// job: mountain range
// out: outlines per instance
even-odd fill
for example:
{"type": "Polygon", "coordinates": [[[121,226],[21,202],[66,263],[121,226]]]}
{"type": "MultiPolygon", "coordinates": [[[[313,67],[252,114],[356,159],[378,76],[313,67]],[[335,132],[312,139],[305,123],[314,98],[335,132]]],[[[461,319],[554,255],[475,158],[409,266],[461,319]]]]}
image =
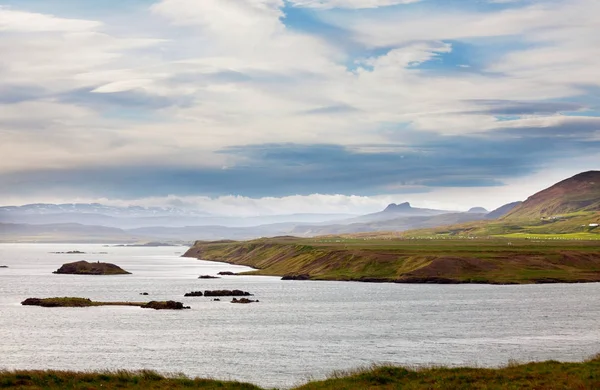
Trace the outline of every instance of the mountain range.
{"type": "Polygon", "coordinates": [[[359,216],[339,214],[301,214],[243,218],[214,216],[202,212],[182,210],[177,208],[141,207],[117,207],[98,204],[40,204],[0,207],[0,242],[133,242],[162,240],[172,242],[187,242],[197,240],[215,240],[228,239],[243,240],[269,236],[290,235],[305,237],[390,231],[400,232],[424,228],[420,233],[435,234],[502,234],[523,232],[529,230],[568,233],[586,225],[593,228],[598,219],[600,208],[600,171],[588,171],[565,180],[533,195],[523,202],[512,202],[490,212],[480,207],[473,207],[467,212],[412,207],[410,203],[392,203],[380,212],[359,216]]]}

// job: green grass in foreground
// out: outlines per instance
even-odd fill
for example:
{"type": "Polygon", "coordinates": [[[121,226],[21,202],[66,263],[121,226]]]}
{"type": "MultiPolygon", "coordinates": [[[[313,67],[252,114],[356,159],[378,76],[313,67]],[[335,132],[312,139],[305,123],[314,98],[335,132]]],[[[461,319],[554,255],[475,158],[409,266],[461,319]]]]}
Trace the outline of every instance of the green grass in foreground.
{"type": "MultiPolygon", "coordinates": [[[[471,368],[435,368],[415,369],[385,366],[351,372],[336,372],[327,380],[310,382],[294,390],[362,390],[369,389],[378,390],[405,389],[409,390],[428,389],[478,389],[482,390],[505,389],[600,389],[600,354],[594,358],[581,363],[562,363],[554,361],[522,364],[510,364],[506,367],[495,369],[471,368]]],[[[260,387],[245,383],[203,379],[191,379],[182,375],[166,377],[151,371],[128,372],[124,371],[89,373],[82,373],[55,371],[0,371],[0,388],[39,389],[57,390],[62,389],[222,389],[260,390],[260,387]]]]}
{"type": "Polygon", "coordinates": [[[142,390],[165,389],[203,389],[210,390],[214,389],[231,390],[261,390],[256,386],[245,383],[204,379],[191,379],[184,376],[166,377],[151,371],[128,371],[121,370],[117,371],[91,372],[84,373],[61,371],[0,371],[0,389],[7,389],[12,388],[29,390],[40,389],[50,390],[75,389],[138,389],[142,390]]]}

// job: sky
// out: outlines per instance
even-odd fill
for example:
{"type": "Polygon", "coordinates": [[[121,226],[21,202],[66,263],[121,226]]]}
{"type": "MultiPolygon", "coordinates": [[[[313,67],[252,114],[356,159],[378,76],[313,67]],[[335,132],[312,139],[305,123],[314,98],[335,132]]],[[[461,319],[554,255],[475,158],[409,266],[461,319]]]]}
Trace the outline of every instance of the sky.
{"type": "Polygon", "coordinates": [[[600,169],[600,2],[596,0],[10,0],[0,2],[0,204],[95,202],[118,205],[178,206],[222,214],[257,215],[297,213],[365,213],[379,210],[388,203],[410,201],[414,206],[462,210],[479,205],[490,209],[521,199],[579,172],[600,169]]]}

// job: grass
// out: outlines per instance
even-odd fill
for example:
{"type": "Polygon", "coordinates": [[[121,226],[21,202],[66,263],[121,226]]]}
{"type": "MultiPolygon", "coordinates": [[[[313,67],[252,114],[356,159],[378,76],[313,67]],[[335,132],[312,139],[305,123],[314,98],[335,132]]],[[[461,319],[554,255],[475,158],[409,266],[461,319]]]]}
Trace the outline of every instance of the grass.
{"type": "Polygon", "coordinates": [[[467,368],[437,368],[413,369],[398,367],[379,367],[348,373],[336,373],[328,380],[312,382],[297,388],[296,390],[343,390],[366,389],[378,390],[397,389],[415,390],[422,389],[488,389],[600,389],[600,357],[581,363],[561,363],[554,361],[531,363],[521,365],[513,364],[497,369],[467,368]]]}
{"type": "Polygon", "coordinates": [[[252,274],[271,275],[307,275],[314,280],[334,280],[400,282],[491,283],[591,282],[600,281],[600,248],[597,241],[569,240],[529,240],[516,237],[485,239],[456,239],[452,237],[439,237],[435,239],[382,239],[377,236],[324,237],[305,239],[288,237],[256,240],[245,242],[197,242],[184,256],[250,266],[259,269],[252,274]]]}
{"type": "MultiPolygon", "coordinates": [[[[478,389],[482,390],[537,389],[600,389],[600,356],[578,363],[562,363],[554,361],[522,364],[513,363],[501,368],[492,369],[480,368],[450,368],[438,367],[418,369],[388,366],[378,366],[366,369],[334,373],[326,380],[312,381],[293,389],[296,390],[380,390],[403,389],[410,390],[433,389],[478,389]]],[[[84,373],[61,371],[0,371],[0,388],[7,389],[16,388],[29,390],[38,389],[56,390],[61,389],[219,389],[259,390],[262,388],[246,383],[205,379],[192,379],[182,375],[165,376],[152,371],[119,371],[90,372],[84,373]]]]}
{"type": "Polygon", "coordinates": [[[78,389],[108,389],[138,389],[142,390],[165,389],[172,389],[241,390],[260,390],[259,387],[246,383],[205,379],[191,379],[182,375],[172,376],[164,376],[152,371],[130,371],[120,370],[118,371],[88,372],[48,371],[0,371],[0,389],[7,389],[16,388],[26,390],[43,389],[47,390],[78,389]]]}

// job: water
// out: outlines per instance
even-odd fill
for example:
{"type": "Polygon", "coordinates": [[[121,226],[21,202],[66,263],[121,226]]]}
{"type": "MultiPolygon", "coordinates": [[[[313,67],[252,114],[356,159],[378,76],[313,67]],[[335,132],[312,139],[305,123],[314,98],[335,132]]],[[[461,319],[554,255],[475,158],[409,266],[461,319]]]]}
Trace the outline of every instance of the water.
{"type": "Polygon", "coordinates": [[[199,280],[197,276],[222,271],[240,272],[249,268],[178,257],[187,249],[182,247],[142,248],[105,247],[101,245],[63,244],[1,244],[0,265],[9,265],[9,269],[0,269],[0,368],[93,370],[98,369],[154,369],[165,373],[182,372],[188,375],[247,381],[267,387],[289,387],[314,378],[321,378],[336,369],[350,369],[375,363],[498,366],[512,359],[520,361],[547,360],[578,361],[600,352],[600,284],[503,286],[471,285],[411,285],[284,281],[272,277],[232,276],[214,280],[199,280]],[[20,306],[26,297],[80,296],[102,301],[179,300],[193,308],[185,311],[155,311],[135,307],[47,308],[20,306]],[[52,274],[62,263],[81,260],[113,262],[134,274],[120,276],[85,276],[52,274]],[[252,292],[261,303],[246,305],[233,305],[225,298],[216,303],[205,297],[184,298],[183,293],[197,290],[234,288],[252,292]],[[86,255],[49,254],[69,250],[85,251],[86,255]]]}

